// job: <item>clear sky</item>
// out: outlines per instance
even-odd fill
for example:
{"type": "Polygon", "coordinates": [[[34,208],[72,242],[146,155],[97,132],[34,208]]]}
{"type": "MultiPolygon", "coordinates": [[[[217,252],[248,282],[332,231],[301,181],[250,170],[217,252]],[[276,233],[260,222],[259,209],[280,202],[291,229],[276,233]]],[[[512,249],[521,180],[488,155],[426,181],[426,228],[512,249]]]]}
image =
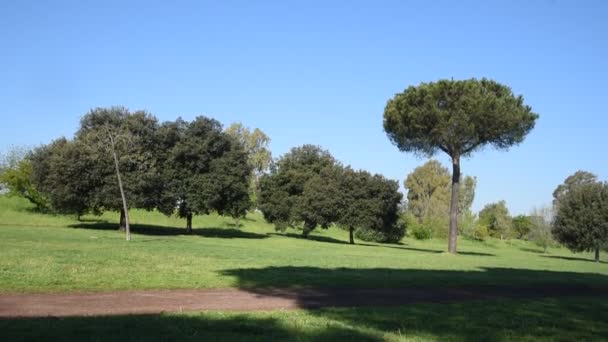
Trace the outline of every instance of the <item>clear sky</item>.
{"type": "MultiPolygon", "coordinates": [[[[529,212],[530,207],[550,203],[553,189],[577,169],[589,170],[608,180],[607,98],[608,94],[608,1],[370,1],[70,1],[0,1],[0,151],[12,145],[36,146],[63,135],[71,138],[81,118],[91,107],[123,105],[131,109],[146,109],[163,121],[207,115],[227,125],[236,120],[266,132],[272,139],[271,148],[275,157],[304,142],[321,145],[345,164],[383,174],[399,181],[425,160],[400,152],[391,144],[382,129],[382,115],[387,100],[410,85],[445,78],[489,77],[512,87],[541,116],[536,127],[522,144],[506,152],[487,149],[462,162],[463,173],[478,177],[475,211],[488,202],[505,199],[513,214],[529,212]]],[[[440,155],[440,160],[449,167],[448,159],[440,155]]]]}

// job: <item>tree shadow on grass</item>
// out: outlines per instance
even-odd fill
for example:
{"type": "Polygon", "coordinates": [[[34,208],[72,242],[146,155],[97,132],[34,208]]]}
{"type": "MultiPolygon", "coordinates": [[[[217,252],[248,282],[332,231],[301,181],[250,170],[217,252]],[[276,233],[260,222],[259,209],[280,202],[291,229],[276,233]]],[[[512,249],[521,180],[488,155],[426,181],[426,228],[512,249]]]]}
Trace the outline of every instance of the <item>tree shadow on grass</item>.
{"type": "Polygon", "coordinates": [[[535,248],[523,247],[518,248],[522,251],[534,253],[540,254],[544,254],[544,250],[541,248],[535,248]]]}
{"type": "Polygon", "coordinates": [[[591,297],[579,298],[564,299],[548,298],[540,299],[493,300],[447,304],[443,303],[417,304],[393,308],[335,308],[312,311],[315,315],[324,319],[341,321],[350,326],[368,326],[380,331],[389,331],[411,339],[463,341],[587,341],[604,340],[608,334],[608,317],[604,314],[608,308],[608,297],[596,298],[591,297]]]}
{"type": "Polygon", "coordinates": [[[531,287],[542,287],[543,291],[549,291],[554,285],[591,286],[599,286],[608,292],[608,276],[594,273],[558,272],[536,270],[486,267],[468,271],[454,270],[436,270],[385,268],[328,268],[297,266],[276,266],[260,268],[240,268],[218,271],[223,276],[229,276],[235,279],[238,287],[245,289],[270,288],[301,288],[305,287],[320,288],[398,288],[411,287],[440,288],[490,286],[505,288],[531,287]]]}
{"type": "MultiPolygon", "coordinates": [[[[223,238],[230,239],[234,238],[251,239],[261,239],[268,238],[267,234],[261,234],[243,231],[232,228],[218,228],[214,227],[202,228],[194,228],[190,234],[185,228],[179,228],[163,226],[143,224],[132,224],[130,227],[132,233],[137,234],[155,236],[168,236],[189,235],[210,238],[223,238]]],[[[117,226],[115,223],[101,222],[95,222],[93,223],[81,223],[70,225],[70,228],[104,230],[117,230],[117,226]]]]}
{"type": "Polygon", "coordinates": [[[235,277],[240,288],[261,295],[272,293],[277,296],[296,293],[296,298],[302,305],[303,311],[266,313],[208,313],[56,318],[16,319],[0,319],[0,340],[62,341],[103,340],[121,341],[142,340],[185,341],[230,340],[289,341],[293,340],[314,341],[380,341],[392,338],[467,341],[541,340],[588,341],[604,340],[608,333],[608,276],[589,273],[557,272],[501,268],[486,268],[476,271],[409,270],[380,268],[368,269],[343,268],[333,269],[290,266],[224,270],[220,273],[235,277]],[[267,286],[312,286],[317,278],[343,287],[317,289],[317,299],[349,306],[317,309],[305,303],[315,292],[305,288],[300,291],[274,291],[267,286]],[[408,278],[420,283],[418,295],[412,299],[411,293],[385,292],[379,305],[373,294],[367,293],[360,288],[401,287],[412,285],[408,278]],[[369,307],[350,307],[357,303],[368,301],[369,307]],[[449,301],[452,295],[462,296],[466,296],[460,301],[449,301]],[[444,298],[438,298],[436,289],[443,287],[444,298]],[[459,291],[450,291],[455,284],[461,286],[459,291]]]}
{"type": "MultiPolygon", "coordinates": [[[[572,261],[578,261],[591,262],[595,263],[595,260],[590,258],[574,257],[563,256],[545,255],[540,255],[543,257],[557,259],[572,261]]],[[[608,262],[600,260],[598,263],[604,264],[608,264],[608,262]]]]}
{"type": "Polygon", "coordinates": [[[287,266],[253,269],[235,269],[222,271],[221,274],[233,276],[241,289],[263,296],[271,295],[295,299],[299,306],[314,316],[331,322],[336,321],[352,327],[364,327],[382,333],[391,332],[397,336],[437,340],[475,341],[526,340],[601,340],[608,336],[608,317],[604,314],[608,308],[608,275],[590,273],[558,272],[502,268],[484,268],[474,271],[459,271],[374,268],[370,269],[301,267],[287,266]],[[287,287],[295,290],[276,291],[276,287],[287,287]],[[325,303],[334,307],[317,309],[325,303]]]}
{"type": "Polygon", "coordinates": [[[306,238],[301,235],[302,234],[290,233],[268,233],[268,235],[273,236],[286,237],[304,240],[306,241],[307,240],[320,242],[340,244],[348,244],[348,242],[329,237],[317,235],[310,235],[306,238]]]}
{"type": "MultiPolygon", "coordinates": [[[[385,244],[379,245],[367,244],[361,243],[358,245],[371,246],[399,249],[421,252],[432,253],[436,254],[445,253],[445,250],[431,249],[417,248],[404,245],[385,244]]],[[[494,254],[477,252],[463,251],[458,251],[457,254],[459,255],[482,256],[495,256],[494,254]]]]}
{"type": "Polygon", "coordinates": [[[349,327],[337,322],[322,324],[317,321],[317,326],[307,327],[306,324],[293,326],[275,317],[258,317],[251,315],[233,313],[226,314],[200,313],[192,314],[129,315],[98,317],[43,318],[27,319],[0,319],[0,336],[5,341],[158,341],[291,341],[295,340],[316,341],[382,341],[381,336],[349,327]]]}
{"type": "MultiPolygon", "coordinates": [[[[420,252],[432,253],[436,254],[443,253],[446,252],[442,250],[430,249],[416,248],[407,246],[402,243],[390,244],[373,244],[357,242],[353,245],[362,246],[384,248],[389,248],[413,251],[420,252]]],[[[310,235],[305,239],[301,234],[289,233],[268,233],[268,235],[275,236],[279,236],[300,239],[305,240],[309,240],[321,242],[341,244],[349,245],[349,242],[337,239],[330,237],[315,235],[310,235]]],[[[494,254],[474,252],[460,251],[457,253],[461,255],[482,256],[495,256],[494,254]]]]}

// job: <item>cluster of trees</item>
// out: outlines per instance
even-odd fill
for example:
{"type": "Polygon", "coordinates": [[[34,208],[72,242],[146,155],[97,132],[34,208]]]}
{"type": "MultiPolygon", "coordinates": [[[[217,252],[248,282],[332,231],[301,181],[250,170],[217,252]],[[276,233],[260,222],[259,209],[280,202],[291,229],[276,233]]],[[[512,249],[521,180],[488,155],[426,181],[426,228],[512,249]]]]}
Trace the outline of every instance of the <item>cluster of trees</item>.
{"type": "Polygon", "coordinates": [[[120,228],[128,231],[128,208],[155,209],[167,215],[177,214],[186,219],[186,227],[191,232],[193,215],[206,214],[212,211],[238,218],[244,216],[252,204],[250,197],[250,184],[257,173],[265,167],[258,161],[255,172],[249,157],[266,149],[268,139],[264,138],[250,150],[236,136],[249,134],[249,130],[241,127],[238,132],[229,134],[223,131],[221,123],[213,119],[201,116],[190,122],[178,118],[174,121],[159,123],[155,117],[144,111],[131,112],[121,107],[93,109],[82,118],[80,126],[73,139],[60,138],[33,150],[15,167],[9,167],[10,172],[2,172],[2,181],[13,192],[23,195],[38,206],[60,213],[80,215],[89,212],[120,211],[120,228]],[[12,174],[19,175],[28,188],[18,185],[12,174]],[[28,196],[30,187],[43,200],[39,201],[28,196]]]}
{"type": "Polygon", "coordinates": [[[529,215],[519,215],[512,217],[509,212],[505,201],[496,202],[488,204],[479,212],[478,219],[474,232],[474,237],[479,240],[483,240],[488,236],[503,239],[523,239],[533,241],[546,252],[548,247],[556,244],[551,232],[554,213],[553,208],[545,206],[532,209],[529,215]]]}
{"type": "MultiPolygon", "coordinates": [[[[546,252],[548,247],[561,243],[575,252],[586,251],[594,251],[597,262],[600,250],[608,248],[608,183],[598,181],[597,176],[587,171],[579,171],[567,178],[553,193],[553,205],[533,208],[528,215],[511,216],[504,200],[488,204],[476,215],[471,212],[470,208],[475,192],[475,178],[466,176],[460,187],[459,210],[463,214],[459,220],[460,234],[478,240],[484,240],[489,237],[504,239],[522,239],[534,242],[546,252]]],[[[419,239],[434,237],[444,237],[447,233],[447,222],[449,195],[447,170],[437,161],[431,160],[411,172],[405,180],[405,186],[408,191],[407,198],[407,225],[410,235],[419,239]]]]}
{"type": "MultiPolygon", "coordinates": [[[[463,213],[462,206],[460,164],[461,159],[488,145],[501,149],[507,149],[522,142],[526,136],[534,127],[538,116],[524,101],[521,95],[515,96],[510,88],[492,80],[475,78],[466,80],[442,80],[411,86],[388,101],[384,111],[384,129],[391,141],[402,151],[430,157],[441,151],[447,154],[452,160],[452,177],[450,197],[448,251],[455,254],[458,231],[459,212],[463,213]]],[[[598,182],[595,176],[587,172],[579,172],[567,179],[554,193],[555,200],[553,208],[537,208],[528,216],[510,217],[504,202],[489,204],[480,213],[471,235],[481,238],[487,235],[529,237],[545,248],[554,238],[574,251],[585,250],[595,250],[596,260],[599,260],[599,250],[608,244],[608,192],[606,183],[598,182]]],[[[429,212],[425,203],[430,203],[430,198],[420,198],[417,193],[415,179],[411,179],[410,185],[406,179],[406,187],[415,193],[407,198],[416,202],[408,205],[414,213],[418,212],[418,223],[429,212]]],[[[434,204],[440,214],[431,214],[439,217],[443,211],[444,195],[440,192],[434,198],[441,204],[434,204]]],[[[442,189],[440,172],[436,172],[438,189],[442,189]]],[[[427,195],[433,192],[433,188],[421,192],[427,195]]],[[[471,215],[464,211],[464,218],[471,215]]],[[[432,169],[433,165],[428,165],[428,169],[432,169]]]]}
{"type": "Polygon", "coordinates": [[[192,230],[192,216],[213,211],[239,219],[253,206],[261,210],[265,218],[280,230],[290,227],[300,228],[304,237],[317,227],[336,225],[348,231],[352,244],[355,236],[365,240],[395,242],[402,238],[408,224],[414,237],[423,238],[448,236],[448,252],[455,253],[458,232],[482,240],[489,236],[501,238],[527,238],[535,241],[545,249],[556,240],[575,251],[592,250],[599,261],[599,250],[608,246],[608,185],[589,172],[580,171],[569,177],[555,190],[553,206],[535,209],[528,215],[510,216],[505,201],[487,204],[476,218],[470,209],[475,194],[476,178],[461,176],[460,161],[486,146],[505,149],[521,143],[534,126],[538,115],[506,86],[486,78],[463,80],[443,80],[411,86],[388,101],[384,111],[384,129],[391,141],[402,151],[431,157],[441,150],[452,159],[452,174],[434,159],[415,169],[403,183],[408,191],[406,206],[402,206],[397,182],[363,171],[356,171],[337,162],[329,152],[312,145],[296,147],[274,162],[268,148],[269,138],[259,129],[251,131],[237,122],[224,131],[220,123],[207,117],[198,117],[190,123],[180,119],[162,123],[145,111],[130,112],[120,107],[94,109],[84,116],[74,139],[60,138],[27,154],[15,153],[6,157],[0,165],[0,182],[11,192],[27,198],[40,209],[81,215],[87,212],[121,211],[121,226],[128,230],[128,207],[158,210],[167,215],[175,213],[186,219],[186,228],[192,230]]]}
{"type": "Polygon", "coordinates": [[[274,224],[277,230],[283,230],[289,227],[300,228],[304,237],[317,227],[327,228],[334,224],[349,232],[350,243],[354,243],[354,236],[364,240],[371,240],[381,242],[397,242],[405,235],[405,226],[399,219],[402,196],[397,182],[387,179],[380,175],[373,175],[365,171],[356,171],[339,163],[329,152],[313,145],[305,145],[292,149],[273,164],[269,173],[262,176],[260,180],[260,190],[258,205],[266,220],[274,224]]]}
{"type": "Polygon", "coordinates": [[[599,250],[608,248],[608,183],[599,181],[596,175],[586,171],[577,171],[556,188],[553,194],[553,202],[551,206],[544,206],[532,209],[529,215],[519,215],[512,218],[509,213],[504,201],[486,205],[480,212],[478,224],[486,228],[490,236],[511,238],[526,239],[534,242],[546,252],[548,247],[559,243],[564,245],[575,252],[588,251],[595,251],[595,260],[599,261],[599,250]]]}
{"type": "Polygon", "coordinates": [[[305,237],[318,226],[326,228],[334,224],[349,231],[350,242],[354,244],[354,237],[383,242],[397,242],[405,233],[405,225],[399,221],[402,196],[398,188],[398,183],[364,171],[356,171],[344,166],[333,158],[330,153],[316,146],[306,145],[295,148],[274,162],[268,148],[269,138],[260,129],[250,130],[238,122],[224,130],[218,121],[202,116],[188,122],[181,119],[160,123],[155,117],[144,111],[131,112],[121,107],[93,109],[81,119],[80,126],[73,139],[59,138],[28,153],[16,153],[4,163],[0,172],[0,183],[7,185],[10,191],[27,198],[40,209],[79,216],[87,213],[120,212],[120,229],[124,229],[130,239],[128,208],[156,210],[167,215],[176,214],[186,220],[186,229],[191,232],[193,215],[215,212],[240,219],[253,207],[259,208],[266,219],[280,229],[291,227],[301,228],[305,237]]]}
{"type": "MultiPolygon", "coordinates": [[[[528,239],[534,241],[545,249],[554,242],[551,235],[552,208],[542,208],[534,209],[530,215],[519,215],[515,217],[511,217],[505,201],[487,204],[477,215],[471,211],[471,206],[475,196],[476,178],[466,175],[460,183],[458,206],[460,216],[458,222],[459,234],[477,240],[486,240],[489,236],[502,239],[528,239]]],[[[407,193],[407,223],[408,233],[415,238],[419,239],[438,238],[446,238],[448,233],[451,187],[449,171],[436,160],[430,160],[413,170],[407,177],[404,182],[407,193]]]]}

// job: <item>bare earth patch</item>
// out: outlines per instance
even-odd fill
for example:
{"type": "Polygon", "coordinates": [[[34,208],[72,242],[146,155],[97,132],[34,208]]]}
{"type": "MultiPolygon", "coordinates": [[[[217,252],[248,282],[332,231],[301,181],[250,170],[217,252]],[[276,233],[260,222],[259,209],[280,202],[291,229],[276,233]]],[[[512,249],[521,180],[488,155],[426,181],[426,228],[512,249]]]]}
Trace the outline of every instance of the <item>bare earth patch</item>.
{"type": "Polygon", "coordinates": [[[518,287],[496,286],[457,288],[430,288],[352,289],[321,288],[299,289],[222,289],[126,291],[94,293],[52,294],[0,294],[0,317],[56,317],[137,314],[150,314],[166,312],[220,310],[248,311],[286,309],[305,309],[325,307],[384,306],[395,306],[416,303],[443,303],[500,298],[530,298],[608,295],[608,288],[561,285],[549,285],[532,287],[518,287]]]}

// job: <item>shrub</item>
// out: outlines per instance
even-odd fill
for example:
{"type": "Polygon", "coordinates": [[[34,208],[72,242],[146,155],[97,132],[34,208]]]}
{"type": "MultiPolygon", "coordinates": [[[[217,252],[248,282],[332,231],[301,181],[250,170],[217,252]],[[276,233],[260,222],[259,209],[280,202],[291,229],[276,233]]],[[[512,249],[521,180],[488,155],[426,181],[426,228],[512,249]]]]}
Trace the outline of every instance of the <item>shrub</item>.
{"type": "Polygon", "coordinates": [[[405,235],[406,231],[406,223],[400,220],[394,225],[389,227],[382,230],[373,229],[365,228],[360,228],[355,231],[355,236],[359,239],[366,241],[382,243],[396,243],[400,241],[405,235]]]}
{"type": "Polygon", "coordinates": [[[432,230],[425,226],[421,224],[414,224],[410,230],[413,237],[418,240],[424,240],[432,238],[433,234],[432,235],[432,230]]]}
{"type": "Polygon", "coordinates": [[[474,227],[471,237],[476,240],[481,241],[485,241],[489,236],[489,232],[488,228],[485,224],[478,222],[474,227]]]}

